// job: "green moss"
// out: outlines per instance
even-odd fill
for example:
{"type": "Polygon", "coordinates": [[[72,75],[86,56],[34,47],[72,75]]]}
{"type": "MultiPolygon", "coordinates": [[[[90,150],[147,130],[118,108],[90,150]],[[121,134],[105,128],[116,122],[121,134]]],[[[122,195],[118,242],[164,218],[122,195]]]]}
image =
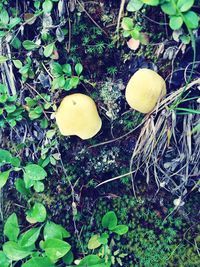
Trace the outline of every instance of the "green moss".
{"type": "Polygon", "coordinates": [[[159,207],[155,208],[150,204],[142,199],[135,200],[133,197],[124,196],[124,197],[113,199],[110,201],[101,199],[100,201],[96,203],[93,216],[90,220],[90,224],[83,226],[83,243],[86,244],[91,234],[95,232],[96,229],[101,229],[101,219],[104,213],[110,210],[114,210],[116,213],[120,224],[127,224],[129,227],[129,232],[115,244],[116,249],[119,249],[121,253],[127,253],[128,255],[123,262],[123,267],[138,267],[142,266],[146,267],[175,266],[199,266],[200,258],[194,245],[193,246],[195,233],[194,235],[194,228],[187,237],[193,242],[189,243],[184,234],[187,231],[188,227],[187,223],[179,217],[169,217],[169,219],[163,222],[166,215],[159,211],[159,207]]]}

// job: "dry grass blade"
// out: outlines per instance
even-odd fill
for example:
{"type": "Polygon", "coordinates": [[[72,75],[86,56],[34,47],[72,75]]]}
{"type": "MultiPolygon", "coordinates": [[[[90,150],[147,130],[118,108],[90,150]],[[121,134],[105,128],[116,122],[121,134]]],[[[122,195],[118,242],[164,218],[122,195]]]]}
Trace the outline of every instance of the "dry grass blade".
{"type": "Polygon", "coordinates": [[[183,118],[183,129],[181,133],[177,131],[173,110],[168,110],[164,108],[161,114],[157,119],[156,124],[152,121],[147,121],[144,126],[139,138],[139,142],[137,143],[131,158],[130,167],[130,171],[137,166],[145,163],[146,167],[144,170],[148,184],[149,181],[150,173],[154,174],[158,187],[161,185],[171,192],[183,197],[187,192],[186,188],[191,182],[190,176],[194,176],[194,169],[199,169],[199,157],[195,152],[200,150],[200,138],[196,136],[194,139],[191,134],[194,123],[196,120],[197,115],[193,114],[186,114],[183,118]],[[170,132],[173,133],[170,138],[169,142],[167,142],[168,137],[167,135],[169,124],[171,127],[170,132]],[[195,147],[192,143],[196,141],[195,147]],[[149,130],[144,132],[144,128],[149,130]],[[194,163],[194,158],[196,159],[194,163]]]}
{"type": "MultiPolygon", "coordinates": [[[[141,131],[133,151],[130,163],[130,171],[127,173],[107,180],[96,186],[98,187],[102,185],[122,178],[126,176],[131,176],[133,189],[135,196],[135,181],[136,173],[141,169],[146,177],[146,182],[149,183],[150,178],[153,174],[158,188],[163,187],[167,190],[170,191],[178,196],[184,196],[187,192],[186,188],[191,180],[190,177],[193,177],[197,172],[200,156],[200,135],[198,131],[193,138],[191,134],[192,129],[197,122],[197,114],[187,114],[183,119],[183,129],[181,133],[177,130],[177,120],[175,112],[173,109],[168,109],[168,105],[173,105],[173,104],[182,91],[184,87],[172,93],[166,98],[160,102],[158,106],[149,114],[145,117],[141,131]],[[159,110],[161,112],[159,116],[155,116],[159,110]],[[193,144],[195,139],[195,147],[193,144]]],[[[188,85],[187,90],[200,83],[200,79],[198,79],[193,81],[188,85]]]]}
{"type": "Polygon", "coordinates": [[[124,9],[125,4],[126,0],[121,0],[120,8],[118,16],[117,25],[116,30],[118,34],[119,31],[120,23],[124,9]]]}

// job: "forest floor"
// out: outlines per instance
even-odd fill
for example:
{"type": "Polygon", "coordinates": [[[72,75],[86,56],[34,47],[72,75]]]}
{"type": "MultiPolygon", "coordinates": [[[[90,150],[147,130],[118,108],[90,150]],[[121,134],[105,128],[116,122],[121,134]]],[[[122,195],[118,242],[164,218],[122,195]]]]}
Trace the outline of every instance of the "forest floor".
{"type": "MultiPolygon", "coordinates": [[[[175,1],[177,14],[171,11],[171,1],[159,5],[157,0],[147,1],[134,0],[126,1],[102,0],[98,1],[74,0],[52,0],[16,1],[2,0],[0,4],[0,122],[0,224],[1,236],[0,267],[49,267],[83,266],[103,267],[116,266],[133,267],[182,266],[191,267],[200,265],[200,115],[199,109],[200,103],[200,72],[199,1],[175,1]],[[76,134],[69,136],[62,136],[55,119],[59,106],[65,96],[81,94],[91,97],[95,103],[102,126],[98,133],[91,138],[85,139],[76,134]],[[167,93],[151,111],[145,114],[130,108],[125,95],[127,85],[130,79],[138,70],[143,68],[152,70],[160,75],[166,83],[167,93]]],[[[91,110],[88,104],[83,111],[87,117],[91,110]]],[[[74,117],[72,125],[72,129],[79,119],[74,117]]]]}

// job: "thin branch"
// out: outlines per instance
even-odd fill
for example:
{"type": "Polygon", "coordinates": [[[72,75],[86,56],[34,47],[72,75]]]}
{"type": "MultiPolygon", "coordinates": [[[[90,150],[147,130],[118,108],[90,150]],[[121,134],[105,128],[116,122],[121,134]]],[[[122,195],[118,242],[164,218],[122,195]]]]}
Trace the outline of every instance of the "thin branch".
{"type": "Polygon", "coordinates": [[[117,34],[119,32],[120,22],[122,17],[123,11],[124,13],[124,8],[126,0],[121,0],[120,8],[118,16],[117,25],[116,30],[117,34]]]}

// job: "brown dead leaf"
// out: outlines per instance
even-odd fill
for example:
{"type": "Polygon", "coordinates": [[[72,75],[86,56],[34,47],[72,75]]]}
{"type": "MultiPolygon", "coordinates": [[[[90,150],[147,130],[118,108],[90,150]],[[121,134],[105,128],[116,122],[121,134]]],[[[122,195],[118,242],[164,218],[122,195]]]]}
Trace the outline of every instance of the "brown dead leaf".
{"type": "Polygon", "coordinates": [[[24,16],[25,23],[26,21],[28,25],[30,25],[34,24],[35,20],[36,22],[37,17],[35,17],[33,13],[25,13],[24,16]]]}
{"type": "Polygon", "coordinates": [[[53,53],[52,58],[56,60],[59,59],[59,55],[57,50],[54,50],[53,53]]]}
{"type": "Polygon", "coordinates": [[[146,45],[149,43],[149,37],[147,33],[140,33],[140,40],[141,44],[146,45]]]}
{"type": "Polygon", "coordinates": [[[161,43],[157,49],[155,53],[158,58],[160,55],[161,54],[163,54],[165,48],[164,43],[161,43]]]}

